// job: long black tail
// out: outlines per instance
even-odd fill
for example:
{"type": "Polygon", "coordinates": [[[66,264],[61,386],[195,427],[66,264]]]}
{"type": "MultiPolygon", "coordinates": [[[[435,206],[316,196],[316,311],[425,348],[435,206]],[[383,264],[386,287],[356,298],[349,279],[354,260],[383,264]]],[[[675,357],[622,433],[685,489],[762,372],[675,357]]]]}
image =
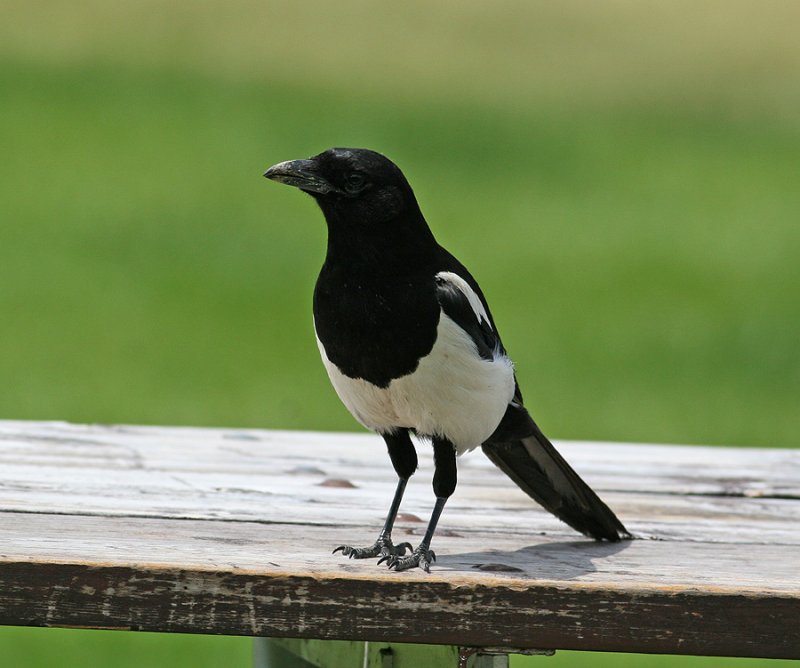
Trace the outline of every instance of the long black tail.
{"type": "Polygon", "coordinates": [[[526,493],[554,515],[576,530],[598,540],[618,541],[631,536],[618,518],[587,484],[577,474],[531,420],[532,433],[520,439],[506,442],[489,441],[481,447],[491,461],[508,475],[526,493]]]}

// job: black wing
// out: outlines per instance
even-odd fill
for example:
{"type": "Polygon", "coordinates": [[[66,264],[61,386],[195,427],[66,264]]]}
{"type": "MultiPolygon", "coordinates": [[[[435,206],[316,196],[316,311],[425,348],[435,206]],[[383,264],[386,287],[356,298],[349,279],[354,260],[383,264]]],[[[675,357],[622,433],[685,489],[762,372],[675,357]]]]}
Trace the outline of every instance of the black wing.
{"type": "MultiPolygon", "coordinates": [[[[437,266],[439,271],[447,271],[455,274],[467,282],[479,299],[483,306],[488,319],[492,341],[490,351],[494,350],[495,345],[500,352],[507,354],[496,326],[487,301],[478,283],[462,263],[445,249],[440,246],[437,266]]],[[[515,377],[515,392],[514,399],[521,404],[523,399],[520,389],[515,377]]],[[[479,352],[481,348],[475,336],[470,333],[466,326],[445,310],[445,312],[467,331],[479,347],[479,352]]]]}
{"type": "MultiPolygon", "coordinates": [[[[527,494],[560,519],[578,531],[600,540],[618,541],[631,536],[616,516],[564,459],[540,430],[522,404],[522,398],[517,384],[515,395],[496,430],[481,447],[492,462],[502,470],[527,494]]],[[[481,357],[491,360],[498,350],[505,352],[483,295],[474,277],[451,255],[442,248],[442,272],[453,274],[462,281],[437,273],[437,297],[444,312],[462,328],[473,340],[481,357]],[[467,291],[460,288],[465,287],[461,281],[467,284],[467,291]]]]}

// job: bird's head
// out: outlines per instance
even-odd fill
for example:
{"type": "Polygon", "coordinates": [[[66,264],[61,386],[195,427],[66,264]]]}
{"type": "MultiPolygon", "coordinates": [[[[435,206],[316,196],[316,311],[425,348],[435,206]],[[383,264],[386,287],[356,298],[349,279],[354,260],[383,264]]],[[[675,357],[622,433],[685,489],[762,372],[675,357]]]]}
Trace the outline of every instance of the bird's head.
{"type": "Polygon", "coordinates": [[[372,150],[348,148],[332,148],[310,158],[282,162],[271,167],[263,174],[266,178],[298,188],[315,198],[329,222],[361,223],[372,226],[409,215],[421,215],[412,190],[399,168],[388,158],[372,150]]]}

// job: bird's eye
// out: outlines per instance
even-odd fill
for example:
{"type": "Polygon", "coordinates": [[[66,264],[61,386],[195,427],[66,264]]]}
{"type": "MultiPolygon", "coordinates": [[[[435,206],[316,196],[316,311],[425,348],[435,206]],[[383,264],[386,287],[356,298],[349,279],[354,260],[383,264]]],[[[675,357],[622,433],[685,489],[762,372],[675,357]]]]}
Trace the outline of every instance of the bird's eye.
{"type": "Polygon", "coordinates": [[[360,191],[363,187],[365,183],[365,179],[363,175],[359,173],[351,173],[347,178],[345,184],[345,190],[350,193],[356,193],[360,191]]]}

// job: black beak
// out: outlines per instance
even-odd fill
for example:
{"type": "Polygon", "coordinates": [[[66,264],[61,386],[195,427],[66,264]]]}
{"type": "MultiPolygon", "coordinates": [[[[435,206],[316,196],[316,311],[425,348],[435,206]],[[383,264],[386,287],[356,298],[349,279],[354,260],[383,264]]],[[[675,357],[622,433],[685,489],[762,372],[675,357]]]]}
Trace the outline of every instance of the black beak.
{"type": "Polygon", "coordinates": [[[302,159],[282,162],[272,166],[263,174],[267,178],[288,185],[293,186],[310,193],[325,194],[337,190],[318,173],[317,163],[311,159],[302,159]]]}

